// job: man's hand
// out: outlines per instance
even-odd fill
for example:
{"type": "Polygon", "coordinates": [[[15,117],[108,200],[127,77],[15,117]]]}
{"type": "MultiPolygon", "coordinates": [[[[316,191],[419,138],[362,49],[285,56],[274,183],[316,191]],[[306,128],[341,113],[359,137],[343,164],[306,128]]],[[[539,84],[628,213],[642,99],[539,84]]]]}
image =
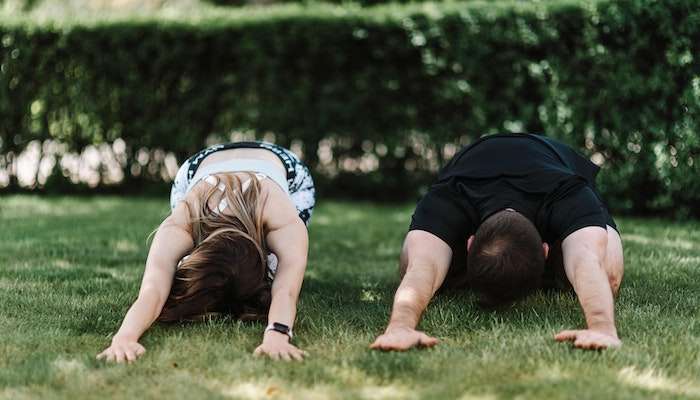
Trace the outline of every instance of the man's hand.
{"type": "Polygon", "coordinates": [[[414,347],[431,347],[437,344],[438,340],[414,329],[419,323],[421,315],[437,290],[442,284],[448,271],[452,256],[452,251],[449,245],[436,236],[428,232],[419,230],[413,230],[408,233],[405,240],[400,259],[400,271],[405,273],[395,295],[390,320],[384,333],[371,344],[369,348],[390,351],[404,351],[414,347]]]}
{"type": "Polygon", "coordinates": [[[279,360],[290,361],[294,360],[298,361],[302,361],[304,357],[308,355],[305,351],[301,350],[289,343],[289,337],[281,333],[273,331],[268,331],[265,334],[262,344],[256,348],[253,354],[256,356],[266,355],[274,360],[279,360]]]}
{"type": "Polygon", "coordinates": [[[370,347],[371,349],[375,349],[387,351],[404,351],[414,347],[432,347],[440,342],[437,338],[431,337],[422,332],[406,327],[393,328],[389,327],[384,334],[379,336],[370,347]]]}
{"type": "Polygon", "coordinates": [[[614,301],[609,277],[606,272],[608,235],[607,230],[600,227],[584,227],[572,233],[563,240],[562,247],[565,271],[568,279],[572,283],[582,308],[588,329],[563,331],[555,336],[556,341],[572,341],[575,347],[585,349],[603,349],[620,346],[621,342],[617,336],[614,317],[614,301]]]}
{"type": "Polygon", "coordinates": [[[573,343],[574,347],[582,349],[588,349],[597,350],[620,347],[622,344],[617,335],[595,330],[585,329],[587,330],[564,330],[555,335],[555,340],[561,342],[569,341],[573,343]]]}
{"type": "Polygon", "coordinates": [[[115,335],[110,346],[95,357],[100,360],[104,359],[109,362],[124,363],[124,362],[131,363],[135,361],[139,357],[145,353],[145,348],[135,340],[126,338],[121,338],[115,335]]]}

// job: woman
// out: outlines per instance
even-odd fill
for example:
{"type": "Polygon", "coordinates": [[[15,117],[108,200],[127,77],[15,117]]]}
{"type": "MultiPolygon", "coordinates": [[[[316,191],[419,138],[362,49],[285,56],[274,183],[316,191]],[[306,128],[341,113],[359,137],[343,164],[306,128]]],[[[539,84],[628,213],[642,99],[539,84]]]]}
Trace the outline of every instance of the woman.
{"type": "Polygon", "coordinates": [[[138,297],[127,313],[110,346],[96,357],[117,362],[133,362],[146,351],[137,341],[154,321],[172,322],[186,320],[200,320],[212,315],[228,314],[244,320],[268,318],[262,343],[253,353],[283,360],[301,360],[305,353],[290,343],[296,311],[296,304],[307,262],[308,237],[306,228],[314,206],[314,185],[308,170],[292,152],[276,145],[260,142],[243,142],[212,146],[190,157],[179,169],[171,193],[171,214],[165,219],[156,232],[147,258],[145,271],[138,297]]]}

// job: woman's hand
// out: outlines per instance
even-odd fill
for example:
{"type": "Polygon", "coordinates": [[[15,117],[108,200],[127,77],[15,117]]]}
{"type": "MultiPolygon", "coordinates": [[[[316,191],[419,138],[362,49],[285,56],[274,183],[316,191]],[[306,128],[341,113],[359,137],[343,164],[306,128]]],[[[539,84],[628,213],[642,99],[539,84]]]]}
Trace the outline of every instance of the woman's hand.
{"type": "Polygon", "coordinates": [[[101,353],[97,355],[97,359],[103,359],[109,362],[114,362],[121,363],[125,362],[130,363],[134,362],[137,358],[144,354],[146,350],[137,340],[115,336],[112,341],[111,345],[101,353]]]}
{"type": "Polygon", "coordinates": [[[256,356],[266,355],[274,360],[280,360],[290,361],[294,360],[298,361],[302,361],[304,357],[308,355],[305,351],[301,350],[289,343],[289,338],[287,335],[274,331],[267,331],[264,336],[263,343],[255,349],[253,354],[256,356]]]}

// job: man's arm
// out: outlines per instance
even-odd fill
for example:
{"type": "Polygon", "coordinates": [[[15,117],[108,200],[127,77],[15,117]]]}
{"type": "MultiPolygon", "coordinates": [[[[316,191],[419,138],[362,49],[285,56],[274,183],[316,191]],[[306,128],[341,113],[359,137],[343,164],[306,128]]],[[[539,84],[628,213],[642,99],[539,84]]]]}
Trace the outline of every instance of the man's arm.
{"type": "Polygon", "coordinates": [[[576,347],[587,349],[602,349],[610,347],[619,347],[621,343],[617,335],[614,318],[614,305],[613,294],[605,268],[607,245],[607,231],[599,227],[586,227],[576,231],[568,236],[562,243],[562,248],[565,271],[576,292],[584,314],[588,328],[584,330],[566,330],[556,334],[555,339],[559,341],[573,341],[576,347]]]}
{"type": "Polygon", "coordinates": [[[422,314],[435,293],[445,279],[452,257],[452,250],[447,244],[436,236],[425,231],[413,230],[407,234],[402,251],[400,271],[405,272],[401,283],[395,295],[390,321],[384,333],[378,337],[370,347],[374,349],[404,351],[416,346],[432,346],[438,343],[437,339],[429,336],[422,332],[415,330],[422,314]]]}

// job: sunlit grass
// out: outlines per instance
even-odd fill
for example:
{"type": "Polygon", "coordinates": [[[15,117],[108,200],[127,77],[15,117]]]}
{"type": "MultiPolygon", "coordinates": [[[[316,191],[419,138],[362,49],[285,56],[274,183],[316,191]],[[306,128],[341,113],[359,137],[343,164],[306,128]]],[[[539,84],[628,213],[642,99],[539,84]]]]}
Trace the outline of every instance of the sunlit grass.
{"type": "Polygon", "coordinates": [[[565,293],[539,293],[498,314],[477,309],[469,293],[443,296],[432,303],[420,327],[443,340],[435,349],[396,354],[370,352],[366,346],[384,328],[397,279],[396,257],[412,211],[411,205],[384,206],[362,203],[321,201],[312,221],[310,262],[299,308],[296,342],[312,355],[302,364],[279,364],[250,355],[261,338],[262,325],[223,320],[180,326],[156,326],[141,341],[148,350],[143,359],[131,366],[106,365],[93,358],[107,344],[137,292],[147,248],[146,237],[168,211],[165,200],[122,198],[50,198],[15,196],[2,198],[0,207],[0,399],[45,398],[84,399],[88,398],[397,399],[605,398],[700,398],[700,292],[700,224],[693,222],[677,223],[661,220],[619,219],[625,245],[627,273],[617,306],[619,331],[625,346],[612,352],[582,352],[552,341],[555,331],[584,324],[575,298],[565,293]]]}

